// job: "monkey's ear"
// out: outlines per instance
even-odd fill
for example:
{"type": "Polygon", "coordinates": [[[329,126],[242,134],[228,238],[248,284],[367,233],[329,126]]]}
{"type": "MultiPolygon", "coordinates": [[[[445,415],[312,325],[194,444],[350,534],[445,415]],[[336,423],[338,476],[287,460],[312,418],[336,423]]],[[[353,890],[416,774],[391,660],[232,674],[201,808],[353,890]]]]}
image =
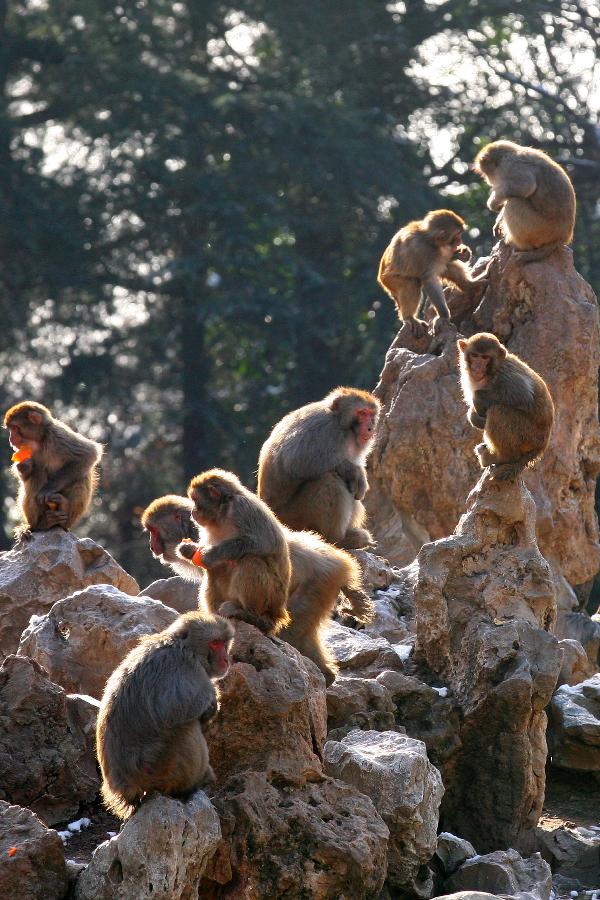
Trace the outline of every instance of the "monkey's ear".
{"type": "Polygon", "coordinates": [[[467,345],[466,341],[464,339],[460,339],[457,341],[457,345],[460,351],[464,353],[467,345]]]}
{"type": "Polygon", "coordinates": [[[341,402],[341,397],[338,396],[333,399],[330,406],[330,409],[335,412],[338,410],[340,402],[341,402]]]}
{"type": "Polygon", "coordinates": [[[207,484],[207,492],[209,496],[212,500],[220,500],[222,496],[222,492],[220,488],[213,484],[207,484]]]}
{"type": "Polygon", "coordinates": [[[505,359],[507,355],[507,350],[503,345],[499,345],[498,348],[498,352],[501,358],[505,359]]]}
{"type": "Polygon", "coordinates": [[[189,629],[188,624],[184,622],[177,627],[175,631],[175,636],[182,640],[186,640],[189,636],[189,629]]]}
{"type": "Polygon", "coordinates": [[[32,424],[39,425],[43,421],[43,417],[41,413],[37,411],[33,410],[28,412],[27,417],[32,424]]]}

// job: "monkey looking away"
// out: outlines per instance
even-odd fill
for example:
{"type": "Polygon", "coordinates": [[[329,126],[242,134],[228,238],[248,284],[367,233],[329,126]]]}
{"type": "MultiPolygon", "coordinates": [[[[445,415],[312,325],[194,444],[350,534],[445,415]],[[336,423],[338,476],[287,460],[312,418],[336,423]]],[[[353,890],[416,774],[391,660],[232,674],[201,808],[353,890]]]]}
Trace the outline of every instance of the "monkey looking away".
{"type": "MultiPolygon", "coordinates": [[[[361,593],[363,616],[369,616],[372,606],[361,590],[361,574],[359,565],[349,554],[326,543],[315,534],[308,532],[294,532],[282,527],[287,540],[291,564],[291,576],[287,606],[292,621],[278,632],[278,637],[289,643],[314,662],[321,670],[330,684],[337,674],[337,666],[323,639],[323,631],[335,607],[339,592],[345,587],[361,593]]],[[[197,549],[203,545],[194,524],[189,525],[193,503],[186,498],[169,495],[153,501],[142,515],[142,523],[149,534],[151,552],[180,575],[200,583],[205,575],[205,570],[186,559],[177,558],[175,552],[176,546],[190,537],[190,530],[194,530],[196,542],[193,547],[197,549]]]]}
{"type": "Polygon", "coordinates": [[[494,233],[516,249],[515,258],[523,264],[545,259],[556,249],[572,242],[576,213],[576,197],[570,178],[563,169],[541,150],[521,146],[505,139],[487,144],[476,157],[473,168],[492,189],[487,202],[487,207],[498,214],[494,227],[494,233]]]}
{"type": "Polygon", "coordinates": [[[10,445],[15,449],[13,472],[20,483],[18,499],[24,521],[20,534],[25,536],[28,532],[46,530],[58,525],[68,530],[87,512],[97,483],[97,467],[102,454],[102,446],[76,432],[52,415],[46,407],[33,401],[26,401],[9,408],[4,417],[4,425],[8,429],[10,445]]]}
{"type": "Polygon", "coordinates": [[[437,331],[442,320],[449,320],[450,314],[442,288],[442,281],[452,283],[470,297],[474,308],[488,283],[487,271],[473,279],[468,263],[471,251],[462,243],[462,232],[467,227],[462,218],[450,210],[443,209],[429,212],[424,219],[410,222],[396,233],[381,257],[378,274],[378,282],[394,301],[400,318],[411,330],[415,337],[422,337],[429,328],[428,323],[418,318],[419,310],[425,309],[421,299],[422,291],[438,312],[432,328],[437,331]]]}
{"type": "Polygon", "coordinates": [[[285,525],[294,530],[313,530],[327,541],[347,549],[357,549],[367,546],[373,538],[363,526],[367,515],[362,502],[367,490],[366,461],[372,446],[380,408],[380,401],[367,391],[340,386],[320,401],[308,404],[287,415],[276,425],[260,451],[258,477],[258,494],[285,525]]]}
{"type": "Polygon", "coordinates": [[[184,797],[194,790],[215,781],[202,728],[217,713],[217,695],[212,681],[225,677],[230,666],[229,653],[233,636],[233,627],[222,618],[197,612],[189,612],[180,616],[164,631],[143,638],[129,653],[109,678],[101,701],[97,726],[97,751],[103,779],[102,794],[106,807],[121,818],[126,818],[134,812],[146,794],[155,791],[177,797],[184,797]]]}
{"type": "Polygon", "coordinates": [[[461,382],[464,398],[469,408],[467,416],[471,426],[484,430],[484,441],[474,449],[482,468],[491,467],[493,477],[501,480],[517,476],[525,467],[533,465],[543,454],[548,444],[554,420],[554,404],[544,379],[517,356],[510,353],[492,333],[478,333],[467,339],[459,339],[461,382]]]}

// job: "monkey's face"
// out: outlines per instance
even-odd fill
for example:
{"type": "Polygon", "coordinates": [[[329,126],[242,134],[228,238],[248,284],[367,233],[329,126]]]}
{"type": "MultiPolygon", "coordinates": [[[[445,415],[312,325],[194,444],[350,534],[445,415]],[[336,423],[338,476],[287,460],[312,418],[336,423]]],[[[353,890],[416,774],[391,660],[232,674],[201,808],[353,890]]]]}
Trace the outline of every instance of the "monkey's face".
{"type": "Polygon", "coordinates": [[[220,679],[226,675],[230,666],[229,650],[231,642],[223,639],[214,639],[208,642],[207,672],[211,678],[220,679]]]}
{"type": "Polygon", "coordinates": [[[219,484],[207,481],[194,488],[189,495],[195,505],[192,511],[192,517],[196,523],[202,527],[209,527],[220,522],[226,515],[231,496],[219,484]]]}
{"type": "Polygon", "coordinates": [[[488,378],[491,373],[492,358],[489,354],[481,353],[471,352],[467,354],[467,363],[470,375],[474,382],[482,384],[488,378]]]}
{"type": "Polygon", "coordinates": [[[354,433],[356,442],[360,448],[364,448],[373,439],[377,418],[377,410],[367,406],[362,406],[355,409],[352,429],[354,433]]]}
{"type": "MultiPolygon", "coordinates": [[[[43,438],[43,424],[39,421],[33,422],[29,420],[29,416],[16,416],[7,422],[6,426],[9,433],[9,441],[14,450],[18,450],[26,448],[30,449],[33,455],[39,450],[40,444],[43,438]]],[[[36,412],[29,415],[39,415],[36,412]]]]}

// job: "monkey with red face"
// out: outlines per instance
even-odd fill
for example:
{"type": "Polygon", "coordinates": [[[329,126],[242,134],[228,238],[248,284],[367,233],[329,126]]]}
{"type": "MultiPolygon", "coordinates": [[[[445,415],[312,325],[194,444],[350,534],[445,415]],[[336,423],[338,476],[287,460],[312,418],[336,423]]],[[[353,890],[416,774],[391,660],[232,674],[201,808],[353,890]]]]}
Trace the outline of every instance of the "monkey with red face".
{"type": "Polygon", "coordinates": [[[260,451],[258,478],[258,494],[276,514],[281,521],[291,529],[316,531],[329,542],[347,549],[356,549],[367,546],[373,539],[363,526],[367,515],[362,502],[368,488],[365,466],[374,438],[380,407],[378,399],[368,392],[353,388],[339,387],[321,401],[311,403],[285,416],[275,427],[260,451]]]}

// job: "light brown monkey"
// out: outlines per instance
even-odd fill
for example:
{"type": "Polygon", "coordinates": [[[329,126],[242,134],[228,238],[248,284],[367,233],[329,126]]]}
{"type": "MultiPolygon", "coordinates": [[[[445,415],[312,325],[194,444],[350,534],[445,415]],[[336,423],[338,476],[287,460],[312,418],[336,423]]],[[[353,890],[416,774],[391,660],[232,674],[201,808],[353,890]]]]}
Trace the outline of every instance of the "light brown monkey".
{"type": "Polygon", "coordinates": [[[202,529],[202,545],[191,542],[178,544],[177,554],[188,560],[201,551],[206,576],[202,581],[201,596],[205,608],[224,616],[249,622],[267,634],[274,634],[291,621],[287,608],[291,569],[288,545],[282,526],[267,505],[243,486],[234,474],[220,469],[212,469],[194,477],[188,488],[188,494],[194,504],[192,515],[195,521],[202,529]]]}
{"type": "Polygon", "coordinates": [[[406,322],[415,336],[422,336],[428,329],[428,323],[419,319],[427,305],[427,299],[420,303],[422,291],[434,306],[438,315],[434,322],[434,332],[442,320],[451,318],[442,287],[442,281],[451,283],[470,296],[474,306],[487,284],[487,271],[473,279],[467,264],[471,253],[462,242],[462,233],[466,226],[462,218],[451,211],[443,209],[429,212],[424,219],[410,222],[396,233],[381,257],[377,281],[395,302],[400,319],[406,322]]]}
{"type": "Polygon", "coordinates": [[[572,241],[576,210],[576,196],[570,179],[565,171],[542,151],[502,140],[487,144],[476,157],[473,168],[492,188],[487,203],[489,210],[499,213],[494,226],[494,235],[501,236],[518,251],[516,258],[523,264],[544,259],[558,248],[572,241]]]}
{"type": "MultiPolygon", "coordinates": [[[[354,611],[357,616],[368,617],[372,612],[372,605],[361,589],[361,574],[359,565],[349,554],[328,544],[312,532],[294,532],[284,528],[291,560],[291,577],[287,607],[291,617],[291,623],[280,630],[278,635],[316,663],[323,673],[328,683],[332,682],[337,672],[337,666],[329,650],[323,642],[322,633],[334,609],[339,592],[343,589],[355,591],[358,595],[358,609],[354,611]]],[[[154,501],[143,514],[142,521],[150,536],[150,547],[154,555],[184,577],[201,583],[205,571],[187,559],[176,558],[176,545],[189,538],[192,530],[197,534],[194,550],[199,548],[202,540],[193,523],[189,523],[192,504],[187,498],[170,495],[154,501]]]]}
{"type": "Polygon", "coordinates": [[[339,387],[321,401],[308,404],[285,416],[274,428],[260,452],[258,476],[258,494],[287,526],[295,530],[313,530],[330,542],[348,549],[365,548],[373,539],[363,526],[366,514],[362,501],[368,489],[365,466],[371,448],[381,404],[373,394],[353,388],[339,387]]]}
{"type": "Polygon", "coordinates": [[[20,483],[18,501],[26,524],[19,530],[22,535],[30,531],[46,530],[56,525],[71,529],[88,509],[97,483],[97,466],[102,454],[102,446],[76,432],[59,420],[43,405],[32,401],[26,401],[11,407],[4,416],[4,424],[9,432],[9,442],[16,452],[13,470],[20,483]]]}
{"type": "Polygon", "coordinates": [[[97,726],[97,751],[103,779],[102,795],[107,808],[122,819],[133,813],[146,794],[153,791],[183,797],[192,791],[215,781],[202,728],[217,712],[217,695],[212,681],[224,677],[230,667],[229,653],[234,629],[225,619],[196,612],[188,612],[177,619],[164,631],[143,638],[112,674],[107,683],[101,702],[97,726]]]}
{"type": "Polygon", "coordinates": [[[508,351],[492,333],[478,333],[467,340],[461,339],[457,342],[460,354],[461,384],[465,400],[469,406],[468,419],[471,425],[484,431],[484,441],[474,449],[483,468],[490,466],[495,478],[504,479],[517,476],[522,470],[539,459],[548,445],[554,419],[554,405],[546,384],[542,377],[516,356],[508,351]]]}

